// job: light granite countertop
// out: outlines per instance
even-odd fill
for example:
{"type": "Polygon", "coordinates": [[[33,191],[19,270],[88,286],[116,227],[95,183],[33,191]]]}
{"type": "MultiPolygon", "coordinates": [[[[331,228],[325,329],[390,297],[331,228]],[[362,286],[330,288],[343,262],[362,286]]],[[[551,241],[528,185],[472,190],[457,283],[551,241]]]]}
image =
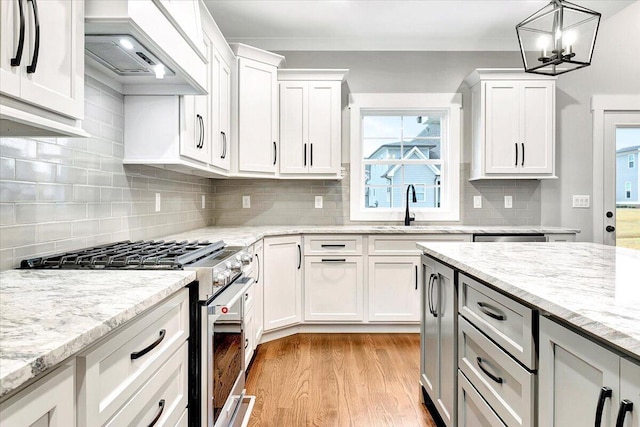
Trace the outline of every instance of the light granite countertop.
{"type": "Polygon", "coordinates": [[[195,271],[139,271],[15,270],[0,273],[0,398],[45,371],[86,348],[111,331],[179,290],[195,279],[195,271]]]}
{"type": "Polygon", "coordinates": [[[531,305],[570,325],[578,328],[597,339],[640,361],[640,268],[640,251],[591,243],[554,242],[550,243],[444,243],[422,242],[417,245],[426,253],[531,305]]]}
{"type": "Polygon", "coordinates": [[[221,227],[213,226],[167,236],[164,240],[207,240],[211,241],[224,240],[228,245],[237,246],[248,246],[265,237],[304,234],[438,234],[550,234],[569,234],[580,233],[579,229],[572,228],[537,226],[403,226],[377,226],[373,225],[353,226],[255,226],[221,227]]]}

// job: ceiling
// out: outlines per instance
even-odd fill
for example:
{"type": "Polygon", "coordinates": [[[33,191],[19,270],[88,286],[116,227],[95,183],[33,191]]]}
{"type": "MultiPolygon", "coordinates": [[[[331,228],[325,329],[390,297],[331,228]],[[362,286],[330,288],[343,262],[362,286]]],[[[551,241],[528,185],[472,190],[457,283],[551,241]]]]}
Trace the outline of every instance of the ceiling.
{"type": "MultiPolygon", "coordinates": [[[[304,0],[205,0],[206,4],[228,42],[240,42],[265,49],[278,51],[297,50],[340,50],[471,51],[518,51],[515,25],[547,4],[545,0],[304,0]]],[[[571,0],[580,5],[602,13],[603,20],[638,0],[571,0]]]]}

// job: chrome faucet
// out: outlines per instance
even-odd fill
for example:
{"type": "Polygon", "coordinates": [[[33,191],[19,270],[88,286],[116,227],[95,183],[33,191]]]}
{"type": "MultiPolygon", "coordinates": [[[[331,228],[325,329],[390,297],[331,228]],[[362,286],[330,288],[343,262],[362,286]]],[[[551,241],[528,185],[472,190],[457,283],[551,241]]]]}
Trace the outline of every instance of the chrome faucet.
{"type": "Polygon", "coordinates": [[[407,189],[406,198],[406,207],[404,223],[405,226],[410,226],[411,222],[415,220],[415,217],[410,216],[409,211],[409,191],[411,190],[413,194],[413,203],[417,203],[417,201],[415,189],[413,184],[410,184],[407,189]]]}

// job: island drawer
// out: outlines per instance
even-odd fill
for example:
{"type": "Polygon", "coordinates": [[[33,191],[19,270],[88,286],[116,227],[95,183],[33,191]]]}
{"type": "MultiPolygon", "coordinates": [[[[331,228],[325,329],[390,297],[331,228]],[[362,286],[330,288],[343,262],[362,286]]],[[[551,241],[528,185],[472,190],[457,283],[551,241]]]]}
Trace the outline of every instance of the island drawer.
{"type": "Polygon", "coordinates": [[[362,236],[352,235],[339,236],[341,235],[323,236],[304,236],[305,246],[305,255],[322,254],[343,254],[362,255],[362,236]]]}
{"type": "Polygon", "coordinates": [[[188,385],[188,345],[185,341],[181,348],[172,355],[169,359],[135,395],[126,403],[124,407],[104,425],[108,427],[153,425],[164,426],[176,426],[187,407],[188,385]]]}
{"type": "Polygon", "coordinates": [[[105,340],[78,356],[77,361],[79,381],[79,400],[78,423],[79,427],[98,424],[102,425],[118,411],[154,374],[187,339],[189,331],[189,318],[188,289],[183,289],[122,329],[110,334],[105,340]]]}
{"type": "Polygon", "coordinates": [[[459,313],[510,354],[531,370],[536,369],[535,345],[533,331],[533,310],[491,289],[477,281],[463,274],[459,274],[459,313]]]}
{"type": "Polygon", "coordinates": [[[482,397],[461,371],[458,371],[458,427],[506,427],[506,426],[482,397]]]}
{"type": "Polygon", "coordinates": [[[419,255],[423,252],[415,246],[417,242],[472,242],[471,235],[463,234],[429,234],[425,235],[411,234],[405,234],[401,235],[370,235],[368,239],[368,255],[419,255]]]}
{"type": "Polygon", "coordinates": [[[460,315],[459,322],[459,336],[458,358],[459,368],[487,402],[504,422],[509,426],[534,427],[534,400],[535,396],[534,383],[534,375],[519,364],[460,315]]]}

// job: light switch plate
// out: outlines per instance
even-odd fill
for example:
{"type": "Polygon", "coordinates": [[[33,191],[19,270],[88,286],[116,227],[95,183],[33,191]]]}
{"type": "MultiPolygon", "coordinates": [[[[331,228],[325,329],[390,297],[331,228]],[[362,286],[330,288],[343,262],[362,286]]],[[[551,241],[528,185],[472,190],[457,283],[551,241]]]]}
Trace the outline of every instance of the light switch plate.
{"type": "Polygon", "coordinates": [[[315,196],[315,208],[321,209],[323,206],[323,196],[315,196]]]}
{"type": "Polygon", "coordinates": [[[474,196],[473,199],[473,207],[476,208],[482,208],[482,196],[474,196]]]}
{"type": "Polygon", "coordinates": [[[242,207],[245,208],[250,208],[251,204],[250,200],[250,196],[246,195],[248,196],[242,196],[242,207]]]}
{"type": "Polygon", "coordinates": [[[505,208],[509,209],[513,207],[513,203],[512,196],[504,196],[504,208],[505,208]]]}
{"type": "Polygon", "coordinates": [[[590,196],[588,195],[573,195],[573,200],[572,207],[575,208],[589,208],[590,206],[590,196]]]}
{"type": "Polygon", "coordinates": [[[155,193],[155,212],[160,212],[161,208],[161,194],[159,193],[155,193]]]}

